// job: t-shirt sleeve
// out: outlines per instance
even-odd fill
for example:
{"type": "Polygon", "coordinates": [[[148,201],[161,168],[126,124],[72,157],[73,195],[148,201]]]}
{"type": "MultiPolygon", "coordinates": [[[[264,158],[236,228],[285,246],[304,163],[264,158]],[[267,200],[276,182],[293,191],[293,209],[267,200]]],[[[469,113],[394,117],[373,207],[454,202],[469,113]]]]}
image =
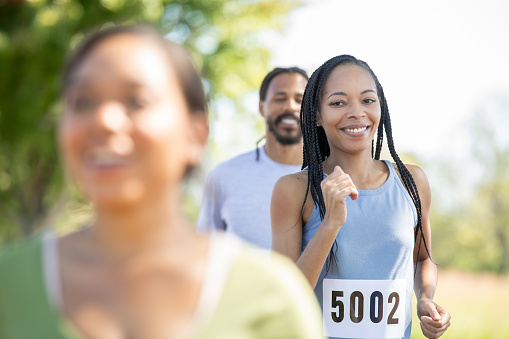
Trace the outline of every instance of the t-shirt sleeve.
{"type": "Polygon", "coordinates": [[[214,231],[218,229],[225,230],[225,224],[221,217],[221,209],[222,199],[220,185],[220,178],[216,167],[216,169],[209,173],[204,188],[202,202],[196,224],[196,230],[203,232],[207,232],[214,231]]]}
{"type": "Polygon", "coordinates": [[[271,338],[318,339],[323,339],[322,317],[318,302],[309,284],[300,271],[291,261],[273,254],[270,258],[275,269],[271,270],[275,277],[275,292],[273,297],[279,296],[277,312],[268,319],[264,325],[260,327],[260,338],[271,338]]]}
{"type": "Polygon", "coordinates": [[[258,253],[251,251],[244,251],[234,262],[220,302],[214,316],[205,333],[220,333],[222,338],[285,339],[323,339],[321,321],[321,314],[317,300],[311,288],[303,276],[291,261],[279,256],[275,258],[261,257],[258,253]]]}
{"type": "Polygon", "coordinates": [[[26,240],[18,245],[14,245],[7,250],[0,253],[0,338],[28,338],[77,339],[82,337],[65,322],[50,304],[47,297],[41,258],[42,244],[42,235],[37,235],[26,240]]]}

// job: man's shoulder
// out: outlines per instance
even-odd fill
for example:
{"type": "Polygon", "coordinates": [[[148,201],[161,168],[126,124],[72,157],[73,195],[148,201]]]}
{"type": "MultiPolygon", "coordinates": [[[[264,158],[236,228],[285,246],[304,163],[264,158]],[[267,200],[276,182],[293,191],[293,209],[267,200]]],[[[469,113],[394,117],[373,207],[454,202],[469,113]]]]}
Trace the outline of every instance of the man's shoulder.
{"type": "Polygon", "coordinates": [[[237,171],[244,168],[249,168],[257,162],[257,158],[256,149],[237,155],[218,164],[212,171],[213,173],[217,173],[233,171],[237,171]]]}

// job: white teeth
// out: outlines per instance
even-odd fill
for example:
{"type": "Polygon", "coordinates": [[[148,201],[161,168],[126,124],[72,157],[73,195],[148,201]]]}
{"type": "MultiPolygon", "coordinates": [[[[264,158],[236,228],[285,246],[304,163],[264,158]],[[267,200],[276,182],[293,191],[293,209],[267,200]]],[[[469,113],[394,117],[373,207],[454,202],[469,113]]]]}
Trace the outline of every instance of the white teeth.
{"type": "Polygon", "coordinates": [[[359,133],[364,131],[368,128],[367,127],[366,125],[365,127],[352,129],[343,129],[346,131],[352,133],[359,133]]]}
{"type": "Polygon", "coordinates": [[[96,166],[106,166],[119,165],[123,163],[124,159],[121,157],[107,150],[101,149],[99,149],[94,151],[91,157],[92,163],[96,166]]]}
{"type": "Polygon", "coordinates": [[[296,125],[297,123],[298,122],[293,119],[282,119],[281,122],[285,124],[289,124],[296,125]]]}

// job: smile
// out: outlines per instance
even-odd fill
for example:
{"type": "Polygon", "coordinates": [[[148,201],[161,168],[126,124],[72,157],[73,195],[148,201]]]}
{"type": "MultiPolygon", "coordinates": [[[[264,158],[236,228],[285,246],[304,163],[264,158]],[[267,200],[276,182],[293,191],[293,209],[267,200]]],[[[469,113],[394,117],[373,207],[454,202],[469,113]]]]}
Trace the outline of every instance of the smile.
{"type": "Polygon", "coordinates": [[[281,120],[281,123],[287,125],[298,125],[298,121],[297,121],[294,119],[286,118],[281,120]]]}
{"type": "Polygon", "coordinates": [[[125,157],[121,156],[110,151],[107,149],[102,148],[98,149],[95,149],[90,155],[89,159],[89,163],[94,167],[103,167],[122,166],[126,164],[126,160],[125,157]]]}
{"type": "Polygon", "coordinates": [[[344,128],[343,130],[350,133],[361,133],[367,130],[368,126],[363,126],[365,127],[355,128],[344,128]]]}

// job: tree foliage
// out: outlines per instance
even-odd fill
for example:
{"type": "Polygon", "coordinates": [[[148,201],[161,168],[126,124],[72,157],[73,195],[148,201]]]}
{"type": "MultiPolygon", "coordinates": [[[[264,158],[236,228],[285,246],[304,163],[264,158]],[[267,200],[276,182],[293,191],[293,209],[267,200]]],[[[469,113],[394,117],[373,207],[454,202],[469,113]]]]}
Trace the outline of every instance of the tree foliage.
{"type": "MultiPolygon", "coordinates": [[[[452,199],[459,199],[460,185],[465,184],[467,179],[475,184],[473,191],[464,204],[446,209],[436,206],[432,208],[433,244],[435,259],[437,263],[467,270],[505,273],[509,272],[509,170],[509,135],[507,131],[509,127],[509,96],[505,93],[489,95],[475,111],[469,126],[470,148],[470,161],[462,164],[456,171],[456,176],[462,179],[447,187],[440,187],[441,194],[446,194],[452,199]]],[[[444,174],[449,168],[436,163],[444,174]]]]}
{"type": "Polygon", "coordinates": [[[86,33],[111,24],[146,22],[156,25],[171,39],[187,46],[200,69],[211,101],[220,95],[236,102],[236,107],[242,112],[242,105],[239,99],[246,91],[256,89],[267,70],[270,54],[258,36],[261,29],[279,29],[285,14],[299,3],[293,0],[283,1],[272,0],[258,1],[201,0],[160,1],[151,0],[0,0],[0,243],[28,235],[43,224],[49,212],[59,200],[65,180],[59,161],[55,137],[55,128],[60,108],[59,93],[61,71],[67,54],[82,38],[86,33]]]}

